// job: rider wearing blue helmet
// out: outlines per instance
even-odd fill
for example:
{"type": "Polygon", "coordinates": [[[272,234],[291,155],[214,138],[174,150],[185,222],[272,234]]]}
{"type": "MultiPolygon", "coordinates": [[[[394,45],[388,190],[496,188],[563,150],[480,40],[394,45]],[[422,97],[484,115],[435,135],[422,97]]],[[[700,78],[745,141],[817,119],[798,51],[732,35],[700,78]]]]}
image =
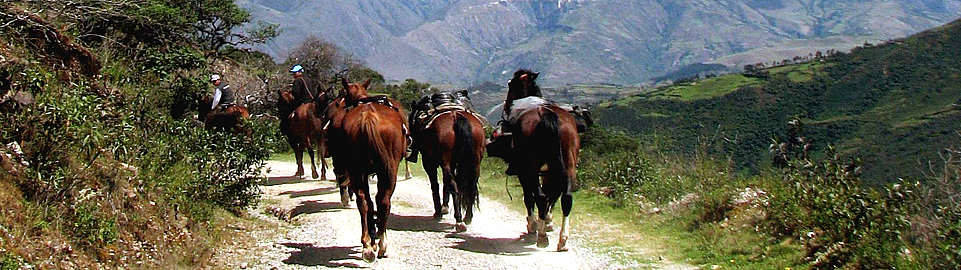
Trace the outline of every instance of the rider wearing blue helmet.
{"type": "Polygon", "coordinates": [[[294,77],[292,84],[292,94],[294,95],[295,101],[301,104],[312,102],[316,96],[316,90],[313,89],[311,83],[308,79],[303,76],[303,67],[300,65],[294,65],[290,71],[294,77]]]}

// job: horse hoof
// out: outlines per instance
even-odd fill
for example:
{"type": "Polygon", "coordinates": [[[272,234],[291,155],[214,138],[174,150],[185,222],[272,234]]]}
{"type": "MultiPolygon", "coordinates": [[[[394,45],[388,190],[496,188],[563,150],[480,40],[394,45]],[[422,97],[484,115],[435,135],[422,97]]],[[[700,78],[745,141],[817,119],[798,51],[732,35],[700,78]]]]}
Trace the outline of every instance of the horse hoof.
{"type": "Polygon", "coordinates": [[[554,225],[551,223],[547,223],[545,227],[545,229],[547,232],[551,232],[554,231],[554,225]]]}
{"type": "Polygon", "coordinates": [[[378,251],[377,257],[380,258],[387,258],[389,255],[386,244],[381,244],[383,245],[378,251]]]}
{"type": "Polygon", "coordinates": [[[313,172],[312,175],[313,178],[315,179],[319,178],[319,174],[317,172],[313,172]]]}
{"type": "Polygon", "coordinates": [[[363,250],[363,260],[369,263],[371,263],[375,261],[377,257],[373,249],[371,248],[367,248],[363,250]]]}
{"type": "Polygon", "coordinates": [[[558,240],[558,242],[557,251],[560,252],[568,251],[569,250],[566,246],[567,237],[560,237],[558,240]]]}
{"type": "Polygon", "coordinates": [[[349,205],[350,197],[347,192],[342,192],[341,195],[341,200],[342,204],[344,207],[348,207],[349,205]]]}
{"type": "Polygon", "coordinates": [[[436,212],[433,214],[433,218],[436,219],[442,219],[442,218],[444,214],[441,212],[436,212]]]}
{"type": "Polygon", "coordinates": [[[449,212],[449,207],[447,206],[443,206],[441,209],[441,214],[448,214],[449,212]]]}
{"type": "Polygon", "coordinates": [[[455,225],[455,231],[459,233],[467,231],[467,226],[465,223],[461,222],[460,222],[455,225]]]}
{"type": "Polygon", "coordinates": [[[546,248],[549,244],[549,240],[547,235],[546,234],[542,235],[539,234],[536,242],[538,248],[546,248]]]}

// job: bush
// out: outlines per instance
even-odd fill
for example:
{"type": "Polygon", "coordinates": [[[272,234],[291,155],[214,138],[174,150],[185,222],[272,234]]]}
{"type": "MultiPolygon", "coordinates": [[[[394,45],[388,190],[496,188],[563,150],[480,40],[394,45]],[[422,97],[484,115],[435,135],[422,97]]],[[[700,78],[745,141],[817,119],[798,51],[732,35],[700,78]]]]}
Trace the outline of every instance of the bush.
{"type": "MultiPolygon", "coordinates": [[[[905,211],[908,195],[914,193],[914,186],[904,183],[891,186],[885,194],[863,186],[859,178],[862,165],[858,158],[843,159],[830,145],[827,150],[829,158],[822,160],[812,160],[806,157],[805,147],[785,147],[793,143],[779,143],[776,139],[772,149],[775,154],[774,163],[783,170],[783,182],[774,185],[781,185],[786,188],[771,188],[771,203],[768,217],[762,224],[768,232],[778,237],[802,238],[807,260],[811,261],[814,268],[832,269],[842,267],[852,267],[872,269],[894,267],[903,261],[903,257],[891,255],[898,254],[905,247],[900,234],[908,230],[909,225],[905,211]]],[[[790,122],[787,142],[803,142],[803,125],[798,119],[790,122]]]]}

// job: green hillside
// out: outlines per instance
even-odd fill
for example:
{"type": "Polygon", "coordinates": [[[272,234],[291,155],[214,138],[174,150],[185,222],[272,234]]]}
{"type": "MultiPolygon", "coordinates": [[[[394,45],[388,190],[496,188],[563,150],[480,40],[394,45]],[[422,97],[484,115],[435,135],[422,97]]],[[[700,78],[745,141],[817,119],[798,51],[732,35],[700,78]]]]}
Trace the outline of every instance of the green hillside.
{"type": "Polygon", "coordinates": [[[806,125],[804,135],[811,139],[816,155],[833,143],[846,157],[862,157],[865,164],[864,179],[870,183],[892,182],[898,178],[921,178],[924,171],[922,164],[939,160],[938,152],[946,147],[958,145],[961,139],[957,132],[961,119],[958,104],[961,90],[961,20],[905,38],[876,45],[866,44],[847,53],[835,53],[802,63],[761,69],[752,74],[731,74],[662,88],[603,106],[597,110],[600,124],[618,127],[638,133],[650,141],[656,138],[661,145],[678,152],[692,154],[699,150],[722,156],[730,156],[739,168],[757,172],[771,163],[768,148],[778,131],[784,130],[785,123],[798,116],[806,125]]]}

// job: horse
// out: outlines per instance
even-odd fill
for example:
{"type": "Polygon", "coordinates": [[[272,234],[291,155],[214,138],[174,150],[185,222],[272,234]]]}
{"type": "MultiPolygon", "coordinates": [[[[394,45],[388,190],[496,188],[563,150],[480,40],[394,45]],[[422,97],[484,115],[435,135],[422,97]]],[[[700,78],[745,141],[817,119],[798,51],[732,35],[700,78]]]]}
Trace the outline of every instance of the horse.
{"type": "Polygon", "coordinates": [[[251,129],[244,127],[243,122],[249,120],[250,116],[249,112],[244,106],[237,104],[229,106],[221,112],[212,112],[211,107],[214,97],[207,95],[200,99],[198,110],[198,116],[202,121],[206,129],[211,130],[223,130],[230,131],[236,134],[244,133],[248,140],[251,136],[251,129]]]}
{"type": "Polygon", "coordinates": [[[328,130],[337,135],[330,140],[339,146],[330,154],[335,155],[335,171],[339,165],[343,168],[349,182],[349,189],[356,194],[357,205],[361,218],[362,233],[361,238],[363,259],[369,262],[388,256],[388,244],[386,236],[391,197],[397,181],[397,173],[400,162],[405,154],[407,146],[406,118],[397,102],[384,97],[368,97],[367,88],[370,84],[369,78],[361,84],[349,83],[346,78],[342,78],[344,110],[335,113],[342,113],[337,122],[332,122],[328,130]],[[368,179],[370,175],[377,175],[376,209],[370,194],[368,179]],[[376,247],[373,242],[374,238],[378,239],[376,247]]]}
{"type": "Polygon", "coordinates": [[[342,126],[347,110],[344,94],[337,97],[329,104],[325,113],[324,134],[326,152],[322,154],[326,157],[331,157],[333,169],[341,197],[341,202],[344,207],[348,206],[350,198],[353,194],[349,188],[349,181],[347,180],[346,167],[343,162],[342,146],[346,136],[342,134],[342,126]]]}
{"type": "MultiPolygon", "coordinates": [[[[467,230],[466,225],[471,223],[473,215],[473,208],[478,198],[478,178],[486,139],[483,122],[464,106],[452,106],[452,109],[439,112],[420,130],[413,132],[413,139],[417,142],[415,148],[423,154],[423,166],[430,180],[435,211],[434,216],[438,218],[447,213],[447,207],[449,199],[448,194],[454,194],[454,216],[456,223],[456,229],[459,233],[467,230]],[[442,208],[437,175],[438,166],[442,172],[444,187],[442,208]],[[462,219],[461,211],[466,212],[462,219]]],[[[411,126],[419,126],[411,122],[411,126]]]]}
{"type": "Polygon", "coordinates": [[[326,179],[327,164],[323,157],[325,143],[323,128],[324,118],[328,105],[332,98],[330,92],[325,91],[321,93],[311,102],[297,105],[291,91],[279,91],[278,106],[280,112],[281,130],[287,139],[288,143],[294,151],[298,168],[294,176],[303,176],[305,172],[303,164],[303,153],[306,148],[310,158],[313,179],[314,178],[326,179]],[[315,146],[320,154],[321,174],[317,172],[314,153],[315,146]]]}
{"type": "MultiPolygon", "coordinates": [[[[557,251],[565,251],[569,233],[569,218],[573,205],[572,186],[576,179],[576,169],[580,144],[577,120],[571,112],[550,102],[542,103],[534,102],[526,108],[516,107],[523,104],[513,104],[515,107],[509,118],[512,127],[514,148],[511,152],[510,165],[521,183],[528,217],[528,232],[537,234],[537,247],[544,248],[550,244],[547,235],[548,225],[553,220],[550,213],[559,198],[562,204],[563,221],[558,241],[557,251]],[[541,178],[542,169],[546,164],[546,174],[541,178]],[[533,216],[535,207],[538,211],[537,216],[533,216]]],[[[539,94],[539,90],[534,82],[538,74],[527,70],[519,70],[509,84],[508,106],[516,99],[539,94]]]]}

